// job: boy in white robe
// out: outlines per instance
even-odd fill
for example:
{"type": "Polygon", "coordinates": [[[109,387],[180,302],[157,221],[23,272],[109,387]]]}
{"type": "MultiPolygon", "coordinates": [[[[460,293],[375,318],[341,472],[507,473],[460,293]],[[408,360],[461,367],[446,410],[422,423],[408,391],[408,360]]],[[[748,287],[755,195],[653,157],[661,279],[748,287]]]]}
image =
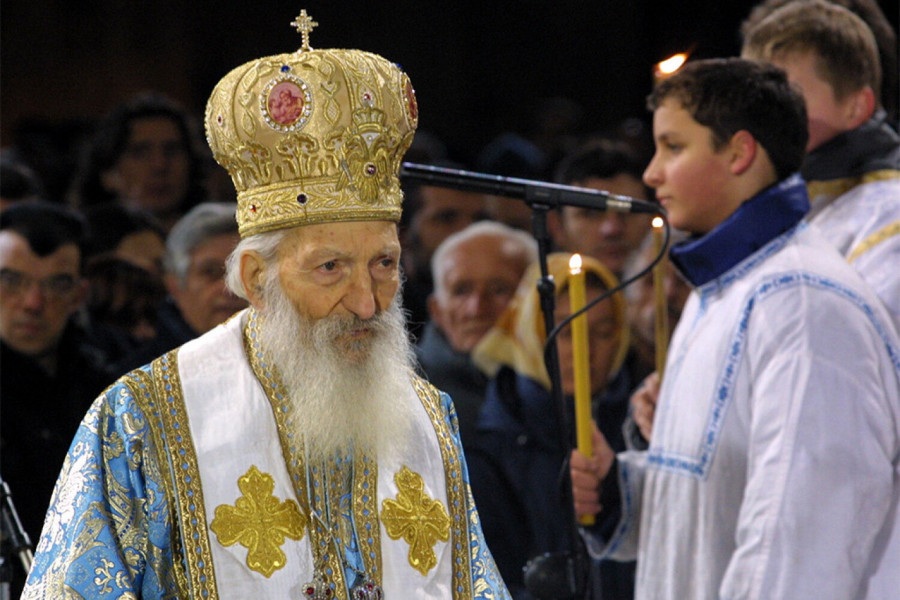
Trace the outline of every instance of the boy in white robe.
{"type": "Polygon", "coordinates": [[[804,182],[797,173],[808,137],[803,101],[779,69],[739,59],[696,61],[658,85],[647,103],[654,112],[655,154],[643,177],[667,211],[672,225],[693,235],[671,251],[672,262],[694,286],[671,342],[648,451],[619,454],[616,477],[607,477],[602,487],[604,456],[590,460],[575,451],[571,462],[576,513],[602,513],[596,531],[585,531],[591,550],[600,556],[638,560],[636,599],[767,598],[889,598],[900,590],[900,348],[888,314],[875,295],[815,227],[802,221],[810,206],[804,182]],[[621,517],[613,535],[603,540],[595,533],[617,515],[621,517]]]}

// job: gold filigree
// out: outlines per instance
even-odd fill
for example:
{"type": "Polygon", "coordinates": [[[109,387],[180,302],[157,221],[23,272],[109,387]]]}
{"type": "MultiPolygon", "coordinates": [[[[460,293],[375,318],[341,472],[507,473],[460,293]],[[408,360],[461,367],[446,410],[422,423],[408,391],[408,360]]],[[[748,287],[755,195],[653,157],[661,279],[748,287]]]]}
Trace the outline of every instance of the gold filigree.
{"type": "Polygon", "coordinates": [[[450,419],[439,391],[432,385],[418,376],[413,376],[413,384],[417,394],[431,421],[436,433],[444,467],[448,501],[452,520],[452,537],[454,598],[461,599],[472,598],[472,568],[469,550],[473,545],[477,545],[476,526],[469,530],[467,523],[467,506],[475,506],[471,499],[467,502],[467,495],[471,498],[471,493],[468,485],[463,479],[461,449],[456,442],[450,427],[450,419]]]}
{"type": "Polygon", "coordinates": [[[319,24],[308,15],[305,9],[302,9],[300,13],[295,20],[291,22],[291,26],[295,27],[302,36],[302,44],[301,51],[308,51],[312,50],[309,43],[309,36],[312,31],[319,24]]]}
{"type": "Polygon", "coordinates": [[[419,117],[412,84],[399,67],[380,56],[362,51],[338,49],[308,50],[308,32],[315,23],[303,12],[294,23],[304,36],[304,48],[299,52],[266,57],[245,63],[222,78],[209,98],[205,115],[206,136],[216,161],[228,170],[237,192],[237,219],[242,237],[286,227],[334,221],[380,220],[399,221],[402,198],[398,175],[403,155],[411,142],[419,117]],[[292,111],[275,118],[268,105],[270,91],[293,89],[304,112],[298,117],[292,111]]]}
{"type": "Polygon", "coordinates": [[[127,580],[124,572],[120,570],[113,571],[115,566],[113,562],[103,558],[101,560],[102,566],[95,568],[94,572],[96,576],[93,583],[100,588],[99,591],[102,594],[109,594],[113,592],[113,584],[116,590],[122,590],[127,588],[127,580]]]}
{"type": "Polygon", "coordinates": [[[438,541],[448,541],[450,532],[450,519],[445,508],[440,501],[429,498],[424,492],[424,482],[421,476],[405,466],[393,477],[398,489],[398,494],[395,500],[385,499],[382,504],[381,520],[389,537],[396,540],[401,538],[410,545],[408,557],[410,565],[424,575],[437,565],[437,558],[433,548],[438,541]]]}
{"type": "Polygon", "coordinates": [[[208,531],[203,492],[196,452],[190,430],[178,366],[178,348],[152,361],[152,377],[143,371],[133,371],[134,379],[127,382],[137,403],[148,420],[159,465],[169,465],[170,476],[161,477],[173,518],[177,519],[178,526],[173,528],[173,553],[176,558],[174,571],[177,583],[185,596],[217,598],[217,586],[208,531]]]}
{"type": "Polygon", "coordinates": [[[243,495],[237,499],[234,506],[222,505],[216,508],[215,517],[210,527],[222,545],[229,546],[238,543],[248,549],[247,564],[250,569],[269,577],[277,570],[286,566],[286,557],[281,548],[287,538],[298,540],[302,539],[306,525],[306,518],[301,514],[296,502],[290,499],[282,501],[273,495],[274,481],[272,476],[259,471],[256,466],[251,466],[247,473],[238,479],[238,486],[243,495]]]}

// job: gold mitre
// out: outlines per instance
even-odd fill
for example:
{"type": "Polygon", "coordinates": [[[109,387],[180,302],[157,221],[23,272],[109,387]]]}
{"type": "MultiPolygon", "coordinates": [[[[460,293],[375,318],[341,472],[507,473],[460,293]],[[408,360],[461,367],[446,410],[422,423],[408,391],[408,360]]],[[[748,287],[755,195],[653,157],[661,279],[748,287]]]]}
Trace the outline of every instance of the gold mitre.
{"type": "Polygon", "coordinates": [[[308,33],[318,24],[303,11],[292,24],[303,36],[303,45],[297,52],[256,59],[231,71],[215,86],[207,105],[205,117],[206,136],[216,161],[228,171],[237,190],[239,231],[242,237],[287,227],[337,221],[400,220],[402,196],[398,175],[402,158],[412,141],[418,119],[416,99],[409,77],[396,65],[373,53],[343,49],[311,50],[308,33]]]}

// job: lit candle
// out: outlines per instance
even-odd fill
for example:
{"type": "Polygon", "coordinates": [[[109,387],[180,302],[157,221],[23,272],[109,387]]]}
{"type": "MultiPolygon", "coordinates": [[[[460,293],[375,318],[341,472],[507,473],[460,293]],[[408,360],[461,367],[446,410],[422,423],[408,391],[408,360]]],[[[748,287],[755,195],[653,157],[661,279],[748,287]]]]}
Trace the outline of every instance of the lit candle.
{"type": "Polygon", "coordinates": [[[654,70],[654,82],[658,83],[660,81],[670,76],[679,70],[687,60],[688,56],[688,53],[679,53],[668,58],[656,64],[654,70]]]}
{"type": "MultiPolygon", "coordinates": [[[[574,379],[574,395],[577,449],[586,456],[592,458],[591,396],[587,318],[583,313],[571,321],[574,379]]],[[[585,274],[582,268],[582,257],[575,253],[570,259],[568,285],[570,305],[570,314],[574,314],[586,306],[585,274]]],[[[594,525],[594,515],[582,515],[579,520],[582,525],[594,525]]]]}
{"type": "MultiPolygon", "coordinates": [[[[665,256],[654,267],[652,272],[655,303],[655,366],[661,380],[665,367],[669,330],[668,317],[668,311],[665,290],[665,256]]],[[[658,255],[663,249],[663,219],[659,217],[653,217],[652,226],[655,254],[658,255]]]]}

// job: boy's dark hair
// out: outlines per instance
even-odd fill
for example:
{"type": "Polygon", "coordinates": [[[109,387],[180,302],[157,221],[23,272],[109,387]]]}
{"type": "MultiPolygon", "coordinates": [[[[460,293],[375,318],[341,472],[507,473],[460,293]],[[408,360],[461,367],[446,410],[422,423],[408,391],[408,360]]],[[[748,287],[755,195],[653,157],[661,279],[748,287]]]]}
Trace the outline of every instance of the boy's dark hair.
{"type": "Polygon", "coordinates": [[[46,257],[64,245],[75,244],[83,255],[84,236],[85,226],[82,218],[77,214],[62,206],[44,201],[31,201],[14,204],[0,213],[0,231],[13,231],[24,237],[33,252],[41,257],[46,257]]]}
{"type": "Polygon", "coordinates": [[[655,110],[667,99],[675,99],[699,123],[712,131],[713,147],[717,150],[723,147],[736,132],[747,130],[767,152],[779,179],[783,179],[798,170],[803,160],[808,137],[807,118],[803,96],[788,83],[785,72],[774,66],[738,58],[690,61],[676,74],[660,82],[647,99],[647,106],[651,111],[655,110]]]}

